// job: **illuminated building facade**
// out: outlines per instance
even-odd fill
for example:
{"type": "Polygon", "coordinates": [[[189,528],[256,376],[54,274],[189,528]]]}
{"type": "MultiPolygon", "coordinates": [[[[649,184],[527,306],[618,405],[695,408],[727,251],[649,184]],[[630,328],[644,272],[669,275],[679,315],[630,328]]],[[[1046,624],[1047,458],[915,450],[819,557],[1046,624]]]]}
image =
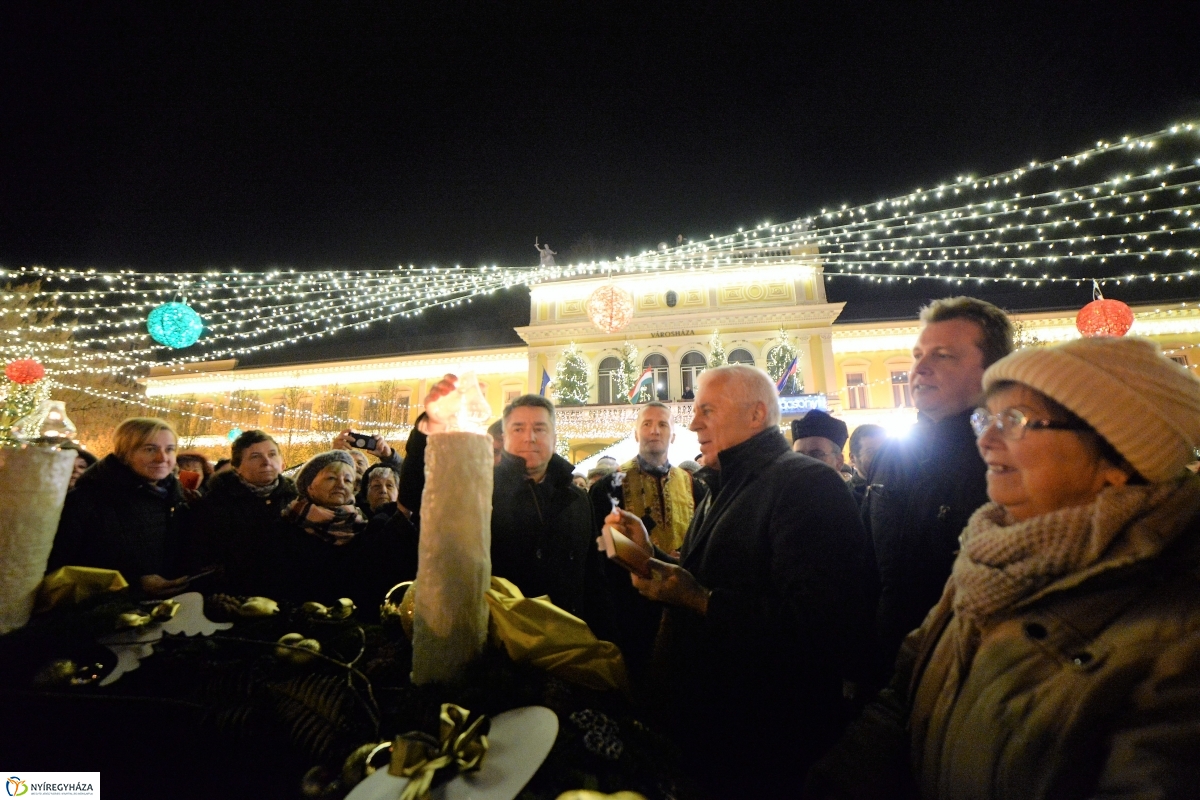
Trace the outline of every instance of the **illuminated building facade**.
{"type": "MultiPolygon", "coordinates": [[[[558,432],[573,461],[587,456],[631,432],[635,410],[626,401],[618,370],[626,345],[636,348],[635,373],[651,369],[655,396],[672,405],[677,423],[689,422],[695,377],[709,365],[715,337],[726,361],[764,367],[784,332],[796,353],[798,393],[783,399],[785,418],[823,406],[854,427],[868,421],[899,429],[916,420],[908,385],[912,345],[917,334],[916,307],[906,319],[866,323],[837,323],[845,304],[827,302],[822,266],[811,252],[758,252],[753,263],[731,263],[706,270],[587,276],[532,286],[529,324],[517,329],[525,346],[237,370],[235,361],[213,362],[185,375],[153,375],[146,381],[147,395],[194,409],[197,425],[190,433],[193,446],[223,447],[229,427],[259,427],[292,440],[322,441],[345,427],[383,432],[395,440],[406,436],[428,387],[447,373],[476,372],[496,417],[513,397],[541,388],[543,377],[556,378],[565,350],[574,345],[587,365],[588,399],[582,406],[560,406],[558,432]],[[590,320],[586,301],[596,290],[612,283],[633,299],[633,316],[624,328],[608,334],[590,320]]],[[[1191,367],[1200,338],[1200,309],[1193,304],[1136,308],[1133,333],[1151,337],[1173,357],[1191,367]]],[[[1052,343],[1075,337],[1074,311],[1013,314],[1025,345],[1052,343]]],[[[646,390],[637,399],[650,399],[646,390]]]]}

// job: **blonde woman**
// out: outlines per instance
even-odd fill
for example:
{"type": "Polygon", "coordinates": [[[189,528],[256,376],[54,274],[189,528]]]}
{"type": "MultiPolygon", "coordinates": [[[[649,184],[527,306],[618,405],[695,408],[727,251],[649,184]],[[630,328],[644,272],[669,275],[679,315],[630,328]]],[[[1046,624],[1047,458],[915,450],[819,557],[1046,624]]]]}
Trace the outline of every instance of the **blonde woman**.
{"type": "Polygon", "coordinates": [[[66,565],[118,569],[127,581],[152,595],[167,595],[183,588],[187,579],[178,577],[177,563],[180,553],[181,519],[187,508],[179,481],[175,475],[177,435],[167,422],[154,418],[130,418],[121,423],[114,434],[114,451],[84,473],[67,496],[47,571],[66,565]]]}

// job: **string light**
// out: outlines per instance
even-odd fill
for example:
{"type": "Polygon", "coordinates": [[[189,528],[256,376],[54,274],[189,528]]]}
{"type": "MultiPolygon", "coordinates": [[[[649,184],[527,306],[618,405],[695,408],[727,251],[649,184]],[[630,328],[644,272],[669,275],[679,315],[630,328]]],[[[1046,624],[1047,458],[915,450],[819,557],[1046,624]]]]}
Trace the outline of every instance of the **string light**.
{"type": "Polygon", "coordinates": [[[764,224],[730,234],[612,260],[547,267],[399,267],[389,270],[356,270],[165,273],[33,267],[0,272],[10,286],[38,282],[38,289],[0,292],[0,302],[28,304],[5,312],[21,323],[3,331],[0,352],[7,359],[36,356],[57,378],[90,375],[141,376],[152,366],[179,372],[198,362],[240,356],[321,338],[441,307],[455,307],[503,289],[580,277],[661,272],[816,267],[830,280],[851,278],[872,283],[935,280],[961,285],[1125,284],[1136,281],[1180,282],[1195,279],[1200,262],[1200,131],[1195,124],[1183,124],[1139,137],[1126,137],[1051,161],[1036,162],[988,177],[958,176],[954,181],[874,203],[837,208],[780,224],[764,224]],[[182,296],[205,320],[205,337],[185,354],[150,342],[142,326],[149,311],[182,296]]]}

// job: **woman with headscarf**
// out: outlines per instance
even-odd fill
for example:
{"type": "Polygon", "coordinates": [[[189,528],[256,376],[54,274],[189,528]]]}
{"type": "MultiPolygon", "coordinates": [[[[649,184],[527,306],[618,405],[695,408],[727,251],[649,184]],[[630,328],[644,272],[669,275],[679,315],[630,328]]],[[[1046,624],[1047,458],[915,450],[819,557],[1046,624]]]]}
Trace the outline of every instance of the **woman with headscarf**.
{"type": "Polygon", "coordinates": [[[363,473],[356,496],[356,504],[368,519],[375,519],[378,515],[386,519],[398,511],[397,505],[399,484],[399,469],[390,463],[381,462],[372,465],[363,473]]]}
{"type": "Polygon", "coordinates": [[[177,435],[167,422],[154,418],[133,418],[124,420],[114,432],[113,452],[83,472],[66,498],[47,569],[48,573],[66,565],[119,570],[127,581],[156,596],[182,590],[187,581],[178,575],[182,533],[180,525],[187,508],[180,483],[174,473],[177,435]]]}
{"type": "Polygon", "coordinates": [[[1147,340],[1082,339],[1054,347],[1024,349],[997,362],[984,373],[985,405],[971,418],[987,471],[989,502],[975,512],[961,536],[961,548],[942,598],[900,650],[893,682],[810,775],[807,796],[961,798],[1195,797],[1200,772],[1200,480],[1185,469],[1200,441],[1200,382],[1147,340]]]}
{"type": "Polygon", "coordinates": [[[350,597],[367,616],[375,614],[388,589],[415,574],[415,564],[410,565],[409,547],[395,528],[385,530],[385,517],[370,523],[354,502],[354,488],[357,476],[351,454],[344,450],[332,450],[314,456],[297,473],[295,480],[298,495],[283,512],[278,529],[278,559],[268,567],[274,574],[275,591],[280,597],[299,602],[316,601],[327,604],[341,597],[350,597]]]}
{"type": "Polygon", "coordinates": [[[71,450],[75,452],[75,459],[71,476],[69,480],[68,491],[73,490],[78,480],[87,469],[98,462],[97,457],[74,442],[67,442],[60,446],[63,450],[71,450]]]}
{"type": "MultiPolygon", "coordinates": [[[[204,494],[214,473],[213,466],[203,454],[196,451],[186,451],[177,454],[176,460],[178,468],[177,474],[188,472],[195,473],[199,478],[191,477],[192,481],[199,481],[190,489],[196,493],[195,499],[204,494]]],[[[189,483],[185,476],[180,475],[181,481],[186,487],[189,483]]]]}

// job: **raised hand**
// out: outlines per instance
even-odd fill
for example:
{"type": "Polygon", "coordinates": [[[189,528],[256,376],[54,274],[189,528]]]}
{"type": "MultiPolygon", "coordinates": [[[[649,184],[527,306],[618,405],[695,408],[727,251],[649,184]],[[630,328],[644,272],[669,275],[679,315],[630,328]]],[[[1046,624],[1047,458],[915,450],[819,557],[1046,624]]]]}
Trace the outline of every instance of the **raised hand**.
{"type": "Polygon", "coordinates": [[[457,385],[459,379],[453,374],[448,374],[431,387],[424,401],[426,417],[426,433],[435,433],[447,430],[450,418],[457,413],[461,400],[457,385]]]}
{"type": "Polygon", "coordinates": [[[635,515],[618,507],[614,507],[613,511],[604,518],[604,525],[611,525],[649,553],[653,555],[653,547],[648,533],[642,520],[635,515]]]}

